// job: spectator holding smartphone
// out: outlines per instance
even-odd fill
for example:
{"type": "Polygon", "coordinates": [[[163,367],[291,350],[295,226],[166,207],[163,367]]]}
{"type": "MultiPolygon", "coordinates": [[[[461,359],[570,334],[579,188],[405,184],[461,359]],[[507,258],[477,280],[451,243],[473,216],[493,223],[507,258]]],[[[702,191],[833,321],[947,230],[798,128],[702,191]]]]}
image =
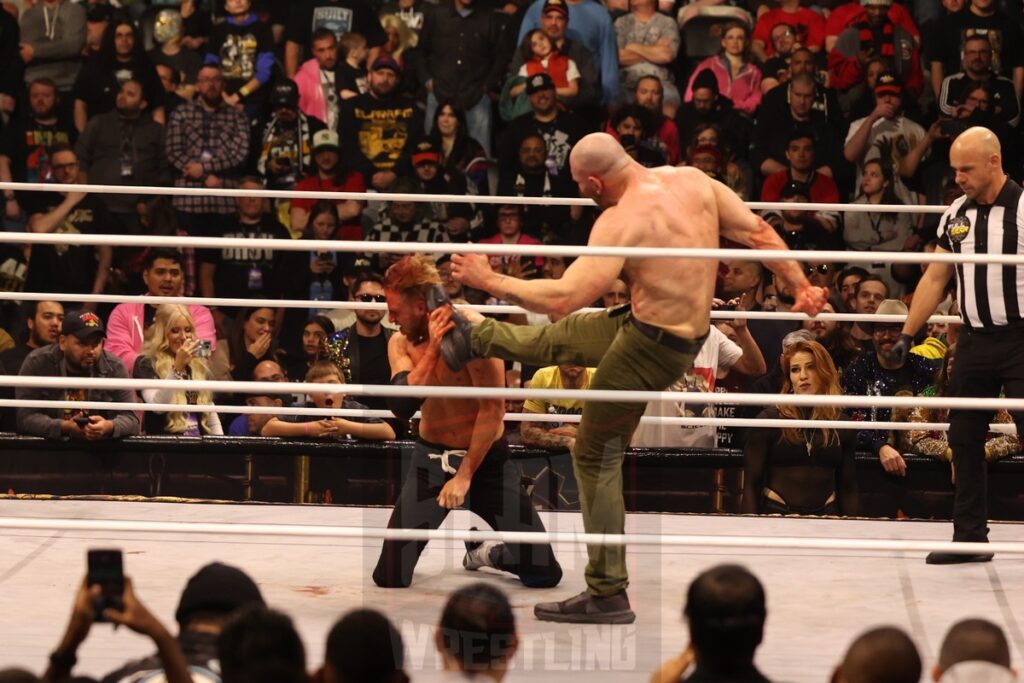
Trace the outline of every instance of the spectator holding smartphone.
{"type": "MultiPolygon", "coordinates": [[[[20,372],[21,376],[66,377],[65,388],[18,387],[15,396],[19,401],[51,400],[116,402],[134,402],[134,393],[128,389],[85,389],[75,386],[75,378],[89,377],[127,378],[127,373],[119,358],[104,350],[105,330],[102,320],[93,313],[80,309],[67,314],[63,320],[58,342],[35,350],[26,357],[20,372]]],[[[70,408],[26,408],[17,409],[17,428],[19,433],[49,438],[68,438],[96,440],[138,435],[140,424],[136,412],[120,410],[86,411],[70,408]]]]}
{"type": "MultiPolygon", "coordinates": [[[[158,305],[153,323],[147,332],[142,354],[136,361],[133,376],[140,379],[205,380],[210,376],[208,361],[211,350],[211,341],[196,338],[195,324],[188,307],[177,304],[158,305]]],[[[217,413],[180,412],[145,412],[145,432],[150,435],[167,434],[190,436],[223,435],[224,431],[217,413]]],[[[186,391],[162,388],[141,390],[143,400],[149,403],[170,403],[186,405],[212,405],[212,394],[208,391],[186,391]]]]}
{"type": "MultiPolygon", "coordinates": [[[[219,622],[232,608],[251,603],[262,604],[262,597],[254,583],[239,570],[221,564],[212,564],[205,567],[191,579],[183,594],[177,615],[182,627],[182,635],[176,639],[158,618],[154,616],[135,594],[132,579],[125,577],[121,609],[107,608],[102,610],[102,617],[106,622],[124,626],[151,639],[157,649],[156,656],[134,662],[103,679],[116,681],[127,680],[127,675],[162,670],[167,683],[186,683],[210,679],[202,676],[202,670],[207,668],[209,658],[201,655],[197,641],[214,641],[219,630],[219,622]],[[190,675],[189,664],[196,666],[194,680],[190,675]],[[200,609],[204,609],[205,620],[198,619],[200,609]],[[219,591],[215,598],[211,593],[215,588],[219,591]]],[[[87,575],[79,586],[68,625],[59,645],[50,656],[50,663],[42,681],[69,680],[77,659],[77,652],[97,621],[96,604],[103,594],[99,584],[91,584],[87,575]]]]}

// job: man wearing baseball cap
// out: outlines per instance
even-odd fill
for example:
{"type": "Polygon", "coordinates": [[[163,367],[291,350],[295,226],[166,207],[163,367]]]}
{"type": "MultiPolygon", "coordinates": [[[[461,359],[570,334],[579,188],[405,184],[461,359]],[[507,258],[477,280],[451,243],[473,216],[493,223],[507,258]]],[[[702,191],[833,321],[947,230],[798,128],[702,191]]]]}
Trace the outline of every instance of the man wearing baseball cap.
{"type": "MultiPolygon", "coordinates": [[[[314,134],[312,140],[312,163],[305,177],[294,186],[297,191],[336,192],[366,192],[366,186],[363,175],[342,161],[339,134],[331,129],[322,129],[314,134]]],[[[356,200],[338,199],[333,202],[337,208],[340,224],[338,236],[343,239],[357,240],[362,238],[361,226],[359,222],[364,203],[356,200]]],[[[317,200],[297,198],[291,200],[290,217],[291,230],[297,234],[306,229],[310,212],[317,200]]]]}
{"type": "Polygon", "coordinates": [[[323,121],[302,112],[299,107],[299,91],[295,82],[289,79],[281,79],[271,86],[269,94],[270,113],[255,123],[251,138],[255,142],[256,160],[256,169],[265,180],[268,189],[293,190],[297,181],[312,171],[312,147],[314,135],[326,127],[323,121]]]}
{"type": "MultiPolygon", "coordinates": [[[[517,38],[517,44],[521,44],[525,36],[531,31],[539,28],[552,37],[553,29],[551,22],[571,22],[574,35],[578,41],[593,57],[592,61],[597,71],[602,102],[607,105],[615,102],[619,95],[619,55],[615,29],[608,11],[603,4],[594,0],[565,0],[561,2],[550,3],[546,0],[535,0],[528,8],[523,17],[517,38]],[[566,9],[565,20],[560,19],[560,8],[566,9]],[[560,6],[556,11],[551,5],[560,6]]],[[[585,79],[583,67],[576,55],[563,50],[563,46],[555,40],[560,52],[569,55],[576,63],[585,79]]]]}
{"type": "Polygon", "coordinates": [[[533,75],[526,81],[526,92],[530,102],[531,112],[516,118],[507,126],[499,141],[498,155],[500,169],[505,170],[513,169],[518,161],[518,154],[521,141],[530,134],[541,134],[545,141],[550,165],[560,173],[566,170],[570,150],[586,131],[585,124],[580,117],[570,112],[560,111],[557,105],[555,86],[548,73],[541,72],[533,75]]]}
{"type": "MultiPolygon", "coordinates": [[[[128,389],[86,389],[75,387],[75,378],[127,378],[127,373],[119,358],[103,349],[106,333],[102,320],[94,313],[80,309],[66,313],[57,342],[32,351],[23,362],[20,375],[27,376],[67,378],[63,387],[18,387],[15,396],[20,401],[53,400],[62,401],[135,402],[134,392],[128,389]]],[[[140,430],[139,418],[135,412],[122,410],[102,410],[54,407],[50,408],[17,408],[18,433],[56,439],[61,438],[96,440],[136,435],[140,430]]]]}
{"type": "MultiPolygon", "coordinates": [[[[573,97],[560,97],[561,101],[570,109],[586,117],[599,107],[601,99],[601,87],[600,76],[593,54],[579,40],[571,40],[566,36],[569,23],[569,12],[566,0],[544,0],[539,21],[539,28],[551,41],[559,53],[575,63],[580,74],[578,94],[573,97]]],[[[510,73],[518,73],[524,62],[522,52],[516,49],[512,59],[510,73]]]]}
{"type": "MultiPolygon", "coordinates": [[[[227,618],[240,609],[248,606],[265,604],[259,588],[252,578],[241,569],[218,562],[213,562],[204,566],[189,578],[180,596],[175,616],[180,628],[177,641],[194,683],[208,683],[219,680],[217,639],[227,618]]],[[[128,683],[132,681],[164,680],[165,666],[158,653],[128,662],[102,679],[108,683],[128,683]]]]}
{"type": "Polygon", "coordinates": [[[903,104],[904,91],[901,83],[893,73],[883,73],[878,77],[874,90],[876,106],[868,116],[853,121],[850,126],[843,151],[846,159],[857,166],[856,187],[860,186],[861,172],[864,162],[879,157],[882,149],[891,149],[894,166],[894,190],[901,201],[908,204],[916,203],[916,199],[904,184],[898,171],[900,162],[925,136],[926,132],[923,127],[905,116],[903,104]]]}
{"type": "Polygon", "coordinates": [[[392,57],[385,55],[373,60],[368,75],[368,92],[343,101],[340,127],[343,137],[341,144],[346,162],[353,169],[363,174],[367,186],[380,191],[387,191],[397,178],[396,166],[412,141],[420,138],[423,128],[423,116],[410,95],[396,90],[403,69],[392,57]]]}
{"type": "Polygon", "coordinates": [[[906,88],[916,95],[920,94],[924,84],[919,44],[919,37],[893,18],[899,19],[898,13],[890,12],[894,0],[860,0],[861,10],[856,19],[838,34],[828,59],[832,87],[843,93],[864,83],[866,74],[866,63],[870,57],[879,57],[885,60],[895,75],[906,88]]]}

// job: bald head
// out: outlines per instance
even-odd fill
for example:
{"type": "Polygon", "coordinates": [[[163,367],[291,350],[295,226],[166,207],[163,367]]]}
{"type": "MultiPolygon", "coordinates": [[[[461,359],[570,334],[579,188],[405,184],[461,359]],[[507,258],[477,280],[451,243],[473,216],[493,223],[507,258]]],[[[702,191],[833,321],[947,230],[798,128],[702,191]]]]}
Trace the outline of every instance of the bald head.
{"type": "Polygon", "coordinates": [[[605,133],[593,133],[582,138],[573,148],[570,155],[570,161],[575,177],[584,177],[593,176],[604,180],[629,164],[630,158],[621,145],[614,137],[605,133]]]}
{"type": "Polygon", "coordinates": [[[955,172],[955,181],[968,198],[983,204],[993,204],[1006,179],[1002,166],[1000,142],[997,137],[988,129],[981,127],[972,127],[958,136],[952,144],[949,157],[951,166],[955,172]]]}
{"type": "Polygon", "coordinates": [[[997,136],[985,127],[976,126],[968,129],[959,135],[954,141],[951,147],[951,155],[956,154],[973,153],[986,158],[996,155],[1001,155],[1001,147],[997,136]]]}

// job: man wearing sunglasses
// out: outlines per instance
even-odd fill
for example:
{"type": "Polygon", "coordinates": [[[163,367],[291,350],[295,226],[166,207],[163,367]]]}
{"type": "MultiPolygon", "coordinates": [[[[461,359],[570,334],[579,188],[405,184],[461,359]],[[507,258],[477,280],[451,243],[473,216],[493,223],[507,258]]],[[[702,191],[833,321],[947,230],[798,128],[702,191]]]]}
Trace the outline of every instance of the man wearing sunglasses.
{"type": "MultiPolygon", "coordinates": [[[[394,331],[383,326],[382,322],[385,310],[381,309],[360,309],[355,311],[356,321],[349,329],[349,341],[346,351],[349,358],[352,382],[359,384],[388,384],[391,380],[391,368],[386,347],[394,331]]],[[[382,277],[374,272],[359,273],[350,288],[352,300],[361,303],[372,303],[383,305],[386,301],[382,277]]],[[[360,400],[371,409],[387,409],[386,399],[376,396],[365,396],[360,400]]]]}
{"type": "Polygon", "coordinates": [[[804,268],[805,274],[812,285],[829,289],[830,293],[834,293],[835,283],[838,272],[838,265],[830,263],[807,263],[804,268]]]}

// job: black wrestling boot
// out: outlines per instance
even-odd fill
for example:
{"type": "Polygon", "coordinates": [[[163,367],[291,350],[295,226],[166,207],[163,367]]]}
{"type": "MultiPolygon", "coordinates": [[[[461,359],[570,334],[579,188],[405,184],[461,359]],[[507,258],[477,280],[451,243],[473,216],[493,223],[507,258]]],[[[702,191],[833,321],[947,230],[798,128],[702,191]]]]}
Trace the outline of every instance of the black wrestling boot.
{"type": "Polygon", "coordinates": [[[454,307],[443,286],[437,283],[427,292],[426,301],[428,310],[432,311],[444,305],[452,305],[452,314],[451,319],[454,326],[443,338],[440,343],[440,350],[446,365],[454,372],[460,372],[472,358],[471,343],[471,332],[473,326],[465,316],[454,307]]]}
{"type": "Polygon", "coordinates": [[[541,603],[535,605],[534,613],[538,620],[565,623],[630,624],[635,621],[636,615],[632,610],[625,590],[617,594],[605,597],[594,596],[585,591],[578,595],[561,602],[541,603]]]}

